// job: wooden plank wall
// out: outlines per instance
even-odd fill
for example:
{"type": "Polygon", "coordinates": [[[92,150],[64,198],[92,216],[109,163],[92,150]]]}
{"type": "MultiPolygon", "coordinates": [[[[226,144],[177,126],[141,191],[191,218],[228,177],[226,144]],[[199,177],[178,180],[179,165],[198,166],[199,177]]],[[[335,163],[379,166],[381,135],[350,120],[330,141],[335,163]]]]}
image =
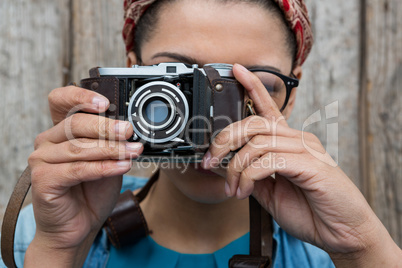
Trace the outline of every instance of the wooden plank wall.
{"type": "MultiPolygon", "coordinates": [[[[338,163],[362,191],[377,214],[384,223],[397,243],[402,247],[402,138],[400,132],[402,124],[402,100],[401,93],[402,73],[402,2],[398,0],[360,0],[338,1],[335,6],[333,1],[306,0],[313,21],[316,43],[311,55],[304,67],[304,74],[298,93],[297,105],[289,122],[291,126],[315,133],[338,163]]],[[[81,1],[77,0],[2,0],[0,4],[0,138],[1,145],[0,158],[0,219],[17,178],[25,167],[27,158],[33,149],[33,142],[36,135],[51,126],[47,105],[47,95],[52,89],[87,76],[88,69],[94,66],[125,66],[125,54],[120,32],[122,25],[122,0],[81,1]]]]}
{"type": "Polygon", "coordinates": [[[65,51],[69,50],[68,46],[70,37],[68,25],[70,18],[68,2],[59,0],[17,1],[9,0],[0,2],[0,142],[1,146],[0,157],[0,214],[1,218],[12,190],[18,177],[27,165],[27,158],[33,150],[33,142],[37,134],[51,127],[51,121],[49,117],[47,103],[47,95],[52,88],[58,87],[64,83],[64,77],[68,70],[65,51]]]}
{"type": "Polygon", "coordinates": [[[363,107],[366,107],[361,112],[365,125],[361,132],[367,149],[365,157],[362,162],[365,169],[365,193],[370,203],[395,240],[402,244],[402,111],[402,1],[398,0],[381,1],[377,0],[366,0],[366,15],[365,19],[366,27],[366,59],[364,63],[362,72],[366,80],[362,82],[363,107]]]}

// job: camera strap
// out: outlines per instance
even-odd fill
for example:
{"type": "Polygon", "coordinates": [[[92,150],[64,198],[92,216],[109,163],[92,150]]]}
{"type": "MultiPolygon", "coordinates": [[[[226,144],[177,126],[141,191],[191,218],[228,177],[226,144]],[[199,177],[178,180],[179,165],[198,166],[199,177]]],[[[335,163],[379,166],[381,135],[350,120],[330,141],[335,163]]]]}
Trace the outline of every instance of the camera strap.
{"type": "MultiPolygon", "coordinates": [[[[271,216],[259,203],[252,195],[249,199],[250,227],[250,255],[234,255],[229,261],[229,268],[266,268],[270,267],[272,263],[273,247],[273,225],[271,216]]],[[[213,102],[214,110],[226,109],[237,100],[243,100],[240,109],[234,109],[234,112],[241,111],[241,114],[233,114],[229,116],[232,118],[237,118],[233,121],[238,121],[248,116],[255,115],[254,104],[241,84],[237,81],[221,78],[218,72],[213,68],[209,66],[204,66],[204,69],[210,82],[213,94],[213,102]]],[[[227,123],[223,125],[218,122],[213,122],[213,129],[223,129],[227,123]]],[[[222,114],[227,114],[227,111],[222,111],[222,114]]],[[[221,114],[218,111],[218,116],[221,114]]]]}
{"type": "MultiPolygon", "coordinates": [[[[273,221],[272,217],[259,203],[253,196],[249,196],[250,229],[250,255],[234,255],[229,261],[229,268],[268,268],[272,266],[272,259],[274,247],[273,244],[273,221]]],[[[245,108],[244,106],[245,117],[253,115],[256,115],[254,108],[254,104],[252,100],[248,98],[248,96],[245,92],[245,108]]]]}
{"type": "Polygon", "coordinates": [[[18,181],[11,196],[9,201],[4,215],[1,233],[1,255],[4,263],[7,267],[12,268],[17,268],[15,261],[14,256],[14,236],[19,213],[23,205],[26,196],[30,188],[31,184],[31,171],[29,165],[24,171],[18,181]]]}
{"type": "Polygon", "coordinates": [[[229,261],[229,268],[268,268],[272,266],[273,244],[273,225],[272,218],[268,212],[264,209],[261,206],[253,196],[249,196],[250,230],[250,255],[234,255],[229,261]]]}
{"type": "Polygon", "coordinates": [[[104,230],[105,230],[109,240],[114,247],[119,248],[136,243],[137,241],[151,233],[148,227],[146,220],[140,207],[140,203],[145,199],[152,186],[157,180],[159,176],[159,170],[154,173],[142,189],[138,193],[134,195],[130,189],[121,194],[116,205],[111,214],[106,221],[104,225],[104,230]]]}
{"type": "MultiPolygon", "coordinates": [[[[117,248],[120,248],[134,244],[144,237],[152,233],[149,229],[139,204],[144,200],[152,186],[157,180],[159,176],[159,171],[152,175],[152,176],[138,194],[134,195],[130,189],[121,194],[116,206],[111,215],[105,223],[104,228],[112,245],[117,248]]],[[[273,245],[273,231],[272,218],[268,212],[262,207],[254,197],[250,196],[249,201],[250,227],[250,255],[235,255],[229,261],[229,268],[266,268],[270,267],[272,261],[273,245]]]]}

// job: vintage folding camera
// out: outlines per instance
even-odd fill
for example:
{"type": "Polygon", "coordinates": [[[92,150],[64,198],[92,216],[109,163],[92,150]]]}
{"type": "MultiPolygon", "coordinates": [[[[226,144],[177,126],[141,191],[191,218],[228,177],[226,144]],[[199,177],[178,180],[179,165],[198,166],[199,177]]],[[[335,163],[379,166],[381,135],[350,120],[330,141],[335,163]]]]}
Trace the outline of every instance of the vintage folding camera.
{"type": "Polygon", "coordinates": [[[144,151],[139,160],[148,161],[160,161],[161,156],[169,161],[190,159],[195,162],[199,162],[216,134],[228,125],[242,119],[246,116],[244,88],[234,78],[232,72],[232,65],[224,64],[209,64],[199,69],[197,65],[189,65],[181,63],[162,63],[154,66],[134,66],[130,68],[95,68],[90,71],[91,78],[81,80],[81,86],[98,92],[106,96],[110,100],[111,105],[105,116],[117,119],[130,121],[135,132],[131,140],[144,143],[144,151]]]}

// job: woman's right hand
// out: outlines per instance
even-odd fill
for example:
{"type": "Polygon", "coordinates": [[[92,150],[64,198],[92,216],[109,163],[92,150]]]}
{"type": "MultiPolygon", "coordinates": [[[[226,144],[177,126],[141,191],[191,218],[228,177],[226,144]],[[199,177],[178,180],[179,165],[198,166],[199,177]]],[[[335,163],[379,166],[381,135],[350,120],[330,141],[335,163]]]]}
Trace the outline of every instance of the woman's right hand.
{"type": "Polygon", "coordinates": [[[35,141],[35,150],[29,158],[29,165],[31,169],[32,189],[32,200],[36,223],[36,235],[26,254],[26,264],[35,266],[56,264],[71,265],[82,265],[95,236],[114,207],[120,192],[121,184],[121,175],[130,170],[132,158],[137,158],[142,152],[143,148],[141,143],[132,143],[125,141],[134,134],[130,123],[126,121],[119,121],[89,113],[101,113],[106,111],[109,106],[109,101],[104,97],[92,91],[71,86],[53,90],[49,95],[49,104],[54,127],[38,135],[35,141]],[[69,114],[78,110],[88,112],[69,114]]]}

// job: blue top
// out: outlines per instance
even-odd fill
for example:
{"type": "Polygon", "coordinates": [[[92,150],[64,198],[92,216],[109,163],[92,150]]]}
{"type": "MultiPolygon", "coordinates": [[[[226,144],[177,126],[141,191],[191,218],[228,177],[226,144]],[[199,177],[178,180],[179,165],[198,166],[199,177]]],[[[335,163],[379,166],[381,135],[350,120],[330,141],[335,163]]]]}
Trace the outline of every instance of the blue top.
{"type": "Polygon", "coordinates": [[[126,248],[117,250],[117,249],[111,246],[109,260],[106,268],[123,267],[130,267],[134,259],[138,267],[153,267],[198,268],[202,268],[206,267],[211,268],[215,267],[222,268],[227,268],[229,259],[234,255],[234,251],[237,254],[248,254],[249,248],[248,249],[250,235],[247,234],[234,241],[223,248],[211,254],[182,254],[166,248],[159,245],[149,236],[143,239],[134,245],[126,248]]]}
{"type": "MultiPolygon", "coordinates": [[[[223,248],[211,254],[183,254],[170,250],[159,245],[149,236],[144,238],[133,246],[117,250],[109,242],[106,233],[102,230],[96,238],[91,248],[85,263],[83,267],[97,267],[101,268],[108,267],[148,267],[152,268],[157,267],[177,268],[184,267],[215,267],[220,268],[227,267],[228,261],[235,254],[249,254],[249,233],[231,243],[223,248]]],[[[321,268],[330,267],[335,267],[332,262],[327,253],[316,247],[301,241],[291,236],[284,231],[274,222],[274,232],[273,237],[276,243],[273,258],[273,268],[286,267],[317,267],[321,268]]],[[[28,246],[34,237],[36,226],[33,213],[32,204],[22,210],[18,220],[14,246],[16,263],[18,267],[23,267],[24,257],[28,246]]],[[[146,179],[124,176],[122,191],[129,189],[137,189],[141,187],[146,183],[146,179]]],[[[0,255],[0,267],[5,267],[3,262],[0,255]]]]}

